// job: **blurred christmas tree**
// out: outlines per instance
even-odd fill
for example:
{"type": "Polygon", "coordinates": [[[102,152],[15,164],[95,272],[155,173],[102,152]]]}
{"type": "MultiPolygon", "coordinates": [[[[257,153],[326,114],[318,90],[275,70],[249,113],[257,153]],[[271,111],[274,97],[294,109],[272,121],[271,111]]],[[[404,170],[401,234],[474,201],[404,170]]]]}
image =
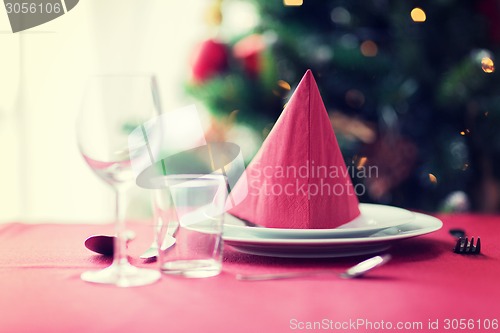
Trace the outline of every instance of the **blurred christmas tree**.
{"type": "Polygon", "coordinates": [[[456,202],[454,193],[465,192],[471,200],[472,208],[484,211],[498,211],[500,207],[500,142],[500,81],[494,67],[494,56],[500,49],[500,2],[496,0],[466,1],[455,0],[417,1],[377,0],[365,1],[305,0],[301,6],[287,6],[279,0],[216,0],[207,11],[208,19],[216,34],[201,45],[194,60],[192,77],[187,90],[203,102],[218,118],[219,128],[228,128],[234,123],[245,124],[264,137],[280,113],[291,91],[308,68],[313,69],[348,165],[376,165],[379,170],[378,177],[353,180],[366,183],[367,191],[361,200],[429,210],[464,208],[466,200],[456,202]]]}

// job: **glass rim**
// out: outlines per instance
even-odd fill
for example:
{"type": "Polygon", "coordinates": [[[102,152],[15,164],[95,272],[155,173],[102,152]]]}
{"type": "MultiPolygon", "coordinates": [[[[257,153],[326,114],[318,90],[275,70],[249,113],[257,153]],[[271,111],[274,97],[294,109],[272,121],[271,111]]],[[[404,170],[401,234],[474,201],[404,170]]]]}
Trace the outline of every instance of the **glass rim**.
{"type": "Polygon", "coordinates": [[[166,187],[181,187],[185,184],[192,184],[187,186],[189,187],[193,186],[195,182],[195,186],[212,185],[216,184],[220,185],[222,184],[226,184],[228,177],[224,175],[220,174],[173,174],[171,175],[163,175],[155,177],[155,181],[156,180],[164,181],[166,187]],[[172,184],[168,184],[169,180],[174,181],[178,183],[172,184]]]}

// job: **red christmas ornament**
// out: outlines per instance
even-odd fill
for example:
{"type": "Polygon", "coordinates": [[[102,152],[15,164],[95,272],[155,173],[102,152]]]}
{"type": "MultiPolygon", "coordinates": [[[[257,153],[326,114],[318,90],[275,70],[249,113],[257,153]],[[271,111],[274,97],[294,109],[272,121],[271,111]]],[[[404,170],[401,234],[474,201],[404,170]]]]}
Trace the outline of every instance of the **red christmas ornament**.
{"type": "Polygon", "coordinates": [[[241,40],[234,45],[233,52],[235,58],[241,61],[245,70],[249,75],[254,77],[260,74],[262,67],[261,54],[265,47],[265,43],[261,35],[253,34],[241,40]]]}
{"type": "Polygon", "coordinates": [[[200,83],[212,78],[224,72],[228,66],[228,49],[225,44],[213,39],[209,39],[202,43],[195,54],[192,66],[192,74],[194,81],[200,83]]]}

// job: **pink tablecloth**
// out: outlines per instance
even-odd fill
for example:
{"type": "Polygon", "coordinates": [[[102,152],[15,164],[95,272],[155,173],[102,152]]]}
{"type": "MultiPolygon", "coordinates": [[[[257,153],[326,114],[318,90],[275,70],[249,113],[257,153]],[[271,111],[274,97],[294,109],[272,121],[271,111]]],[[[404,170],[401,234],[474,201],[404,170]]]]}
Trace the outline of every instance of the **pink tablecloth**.
{"type": "MultiPolygon", "coordinates": [[[[258,257],[239,253],[227,247],[225,251],[224,272],[217,277],[205,279],[189,279],[165,277],[158,283],[144,287],[123,289],[86,283],[79,279],[80,273],[88,269],[103,267],[109,264],[109,260],[94,255],[83,247],[83,240],[90,234],[112,230],[108,226],[39,224],[31,225],[16,223],[0,225],[0,332],[236,332],[349,331],[353,332],[388,331],[429,332],[491,332],[500,330],[495,324],[500,318],[500,216],[457,215],[441,217],[444,222],[443,229],[433,234],[400,242],[389,251],[394,257],[390,263],[362,279],[344,280],[326,276],[305,279],[258,282],[243,282],[235,280],[233,272],[276,272],[331,267],[338,270],[347,267],[363,258],[325,259],[286,259],[258,257]],[[484,256],[457,256],[451,252],[454,241],[447,231],[453,227],[463,227],[471,235],[481,235],[484,256]],[[437,320],[438,330],[429,330],[429,321],[434,328],[437,320]],[[468,328],[459,329],[464,320],[468,328]],[[306,329],[315,325],[317,329],[306,329]]],[[[139,253],[150,240],[139,237],[129,248],[133,256],[139,253]]],[[[137,264],[155,266],[133,260],[137,264]]]]}

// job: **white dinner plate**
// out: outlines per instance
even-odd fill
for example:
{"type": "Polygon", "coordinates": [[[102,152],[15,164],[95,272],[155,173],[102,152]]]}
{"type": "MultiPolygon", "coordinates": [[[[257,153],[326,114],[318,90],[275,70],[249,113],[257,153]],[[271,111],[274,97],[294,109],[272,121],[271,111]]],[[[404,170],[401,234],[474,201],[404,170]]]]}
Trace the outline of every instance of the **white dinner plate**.
{"type": "Polygon", "coordinates": [[[226,213],[224,229],[232,235],[243,235],[247,234],[257,236],[261,238],[303,238],[307,239],[316,238],[336,238],[357,237],[366,236],[380,230],[400,225],[414,221],[415,217],[413,213],[405,209],[389,206],[373,204],[359,204],[361,215],[352,221],[333,229],[299,229],[269,228],[248,225],[243,221],[232,215],[226,213]]]}
{"type": "Polygon", "coordinates": [[[242,234],[234,233],[230,230],[225,230],[223,236],[225,244],[229,245],[241,252],[262,256],[304,258],[341,257],[354,256],[380,252],[388,249],[396,241],[410,238],[430,233],[440,229],[443,223],[437,218],[427,215],[418,213],[414,213],[415,217],[414,221],[399,226],[386,229],[377,232],[369,236],[354,238],[338,238],[320,239],[316,238],[308,239],[274,238],[263,238],[251,233],[242,234]]]}

